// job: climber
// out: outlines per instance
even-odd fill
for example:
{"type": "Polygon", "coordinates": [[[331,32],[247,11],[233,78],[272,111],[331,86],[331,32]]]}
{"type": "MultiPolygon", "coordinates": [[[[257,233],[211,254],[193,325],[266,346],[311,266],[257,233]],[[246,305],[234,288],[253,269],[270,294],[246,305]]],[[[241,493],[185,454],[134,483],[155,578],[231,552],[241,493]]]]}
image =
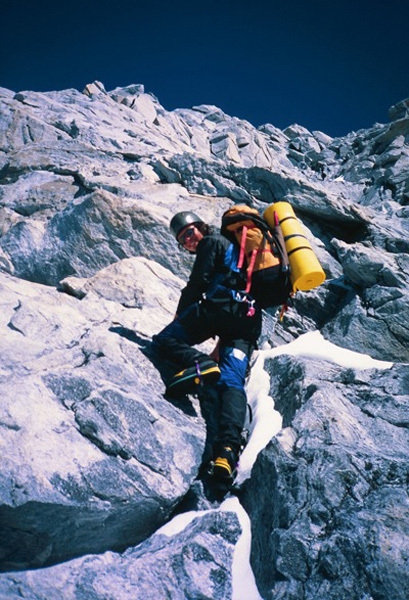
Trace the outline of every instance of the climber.
{"type": "Polygon", "coordinates": [[[242,440],[241,436],[246,416],[247,400],[244,387],[250,359],[261,331],[261,309],[248,295],[239,291],[243,286],[243,277],[233,269],[237,261],[237,247],[222,235],[216,233],[193,212],[185,211],[176,214],[171,220],[170,229],[180,246],[196,257],[188,283],[181,293],[175,320],[154,337],[154,345],[161,356],[173,360],[183,370],[175,375],[168,383],[166,393],[171,396],[194,392],[195,383],[216,385],[221,403],[218,426],[218,434],[213,446],[213,474],[217,479],[228,480],[234,477],[242,440]],[[220,339],[210,356],[192,347],[216,336],[220,339]]]}

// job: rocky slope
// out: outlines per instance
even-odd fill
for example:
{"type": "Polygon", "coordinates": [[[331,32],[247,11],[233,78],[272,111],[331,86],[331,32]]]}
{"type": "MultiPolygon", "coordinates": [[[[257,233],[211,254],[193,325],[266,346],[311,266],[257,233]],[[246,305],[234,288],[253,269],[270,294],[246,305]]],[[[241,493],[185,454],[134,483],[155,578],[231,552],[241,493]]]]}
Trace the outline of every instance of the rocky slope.
{"type": "Polygon", "coordinates": [[[169,112],[139,84],[108,92],[96,81],[84,90],[41,93],[0,90],[0,392],[1,468],[0,481],[0,598],[68,598],[246,598],[393,600],[409,597],[408,462],[409,342],[409,99],[390,108],[390,122],[335,139],[295,124],[282,131],[270,124],[257,128],[208,104],[169,112]],[[174,212],[191,208],[216,227],[224,210],[234,202],[248,202],[261,210],[279,198],[291,201],[327,274],[327,282],[312,292],[298,293],[282,324],[271,311],[266,314],[261,347],[282,346],[284,355],[264,360],[264,370],[284,427],[260,453],[249,478],[241,483],[236,509],[220,509],[196,479],[205,446],[208,398],[193,399],[189,405],[171,404],[162,397],[169,365],[159,362],[150,349],[151,336],[172,318],[180,289],[190,269],[191,258],[176,250],[167,226],[174,212]],[[286,344],[316,329],[331,343],[394,364],[389,369],[346,367],[313,358],[285,355],[286,344]],[[237,583],[237,559],[244,530],[243,506],[252,524],[251,563],[256,582],[249,598],[237,583]],[[163,534],[159,529],[172,515],[197,510],[187,527],[163,534]]]}

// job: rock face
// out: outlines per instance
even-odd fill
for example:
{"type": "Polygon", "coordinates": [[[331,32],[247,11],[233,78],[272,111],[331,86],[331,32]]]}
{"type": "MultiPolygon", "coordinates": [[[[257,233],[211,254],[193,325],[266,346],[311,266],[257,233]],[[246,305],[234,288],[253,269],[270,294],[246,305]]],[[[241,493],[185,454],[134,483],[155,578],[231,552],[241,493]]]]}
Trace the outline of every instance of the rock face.
{"type": "Polygon", "coordinates": [[[120,598],[126,600],[143,600],[148,597],[181,599],[188,598],[210,598],[220,600],[231,597],[232,592],[231,571],[234,546],[240,535],[240,527],[234,512],[212,512],[199,517],[180,533],[171,537],[156,534],[135,548],[131,548],[122,554],[107,552],[100,556],[89,556],[71,561],[49,569],[43,569],[14,574],[10,577],[0,579],[0,594],[4,592],[4,597],[18,597],[22,588],[27,598],[54,598],[59,597],[74,600],[78,598],[120,598]]]}
{"type": "MultiPolygon", "coordinates": [[[[198,417],[188,416],[165,401],[157,384],[158,372],[144,353],[144,332],[135,327],[135,343],[120,337],[115,319],[120,318],[117,308],[127,295],[125,287],[117,291],[125,293],[118,303],[90,291],[80,300],[49,287],[31,283],[2,274],[1,290],[3,307],[1,344],[2,364],[2,468],[0,489],[2,537],[1,550],[3,568],[19,568],[53,563],[90,552],[99,552],[108,548],[123,548],[143,540],[163,522],[186,492],[200,465],[204,436],[203,421],[198,417]]],[[[149,286],[150,280],[167,274],[166,270],[143,259],[136,258],[121,262],[123,277],[137,271],[140,285],[149,286]],[[144,271],[150,268],[157,274],[144,277],[144,271]]],[[[117,275],[107,275],[121,282],[121,273],[115,268],[117,275]]],[[[143,319],[144,310],[129,308],[143,319]]],[[[179,282],[169,274],[169,286],[179,282]]],[[[107,273],[98,273],[100,286],[107,273]]],[[[97,289],[97,282],[92,280],[87,283],[97,289]]],[[[103,295],[110,295],[107,285],[103,295]]]]}
{"type": "Polygon", "coordinates": [[[272,396],[284,427],[261,452],[250,476],[237,493],[252,523],[251,561],[260,595],[246,600],[339,598],[391,600],[409,597],[407,498],[409,436],[407,411],[409,399],[409,132],[408,99],[389,109],[391,121],[335,139],[295,124],[282,131],[268,123],[257,129],[209,104],[169,112],[139,84],[108,92],[96,81],[84,90],[41,93],[0,89],[0,454],[0,592],[4,597],[49,598],[60,589],[70,598],[122,598],[244,598],[233,579],[232,556],[243,528],[234,512],[219,511],[195,482],[206,443],[203,399],[175,405],[163,398],[164,379],[171,369],[151,353],[150,338],[173,318],[180,290],[191,268],[191,257],[177,250],[167,225],[176,211],[191,209],[217,227],[223,211],[235,202],[247,202],[262,211],[274,200],[288,200],[301,220],[328,277],[325,283],[313,291],[297,294],[281,325],[272,311],[266,312],[262,342],[280,347],[315,329],[333,344],[394,363],[391,369],[362,371],[308,358],[282,356],[265,361],[272,396]],[[169,537],[155,533],[172,515],[189,509],[204,509],[189,526],[169,537]]]}
{"type": "Polygon", "coordinates": [[[409,543],[409,525],[407,519],[409,501],[407,492],[409,437],[407,408],[408,404],[409,365],[396,365],[390,370],[361,372],[330,366],[323,373],[321,365],[315,362],[281,357],[273,360],[268,368],[272,376],[277,410],[283,413],[283,429],[260,456],[243,496],[244,506],[252,517],[254,537],[254,569],[263,597],[284,599],[311,598],[371,598],[407,599],[409,592],[409,572],[407,566],[409,543]]]}

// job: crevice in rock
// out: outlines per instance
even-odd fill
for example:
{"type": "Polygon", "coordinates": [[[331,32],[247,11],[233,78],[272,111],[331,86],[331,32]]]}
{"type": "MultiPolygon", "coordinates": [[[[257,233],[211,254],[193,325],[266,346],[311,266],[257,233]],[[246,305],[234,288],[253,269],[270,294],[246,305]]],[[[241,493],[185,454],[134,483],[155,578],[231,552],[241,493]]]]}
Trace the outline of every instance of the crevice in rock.
{"type": "Polygon", "coordinates": [[[74,367],[76,368],[80,368],[85,366],[89,364],[93,361],[104,357],[105,355],[102,351],[92,352],[87,351],[83,348],[81,348],[82,353],[84,356],[84,360],[79,364],[74,367]]]}
{"type": "Polygon", "coordinates": [[[324,218],[326,216],[311,218],[311,214],[305,214],[300,209],[297,213],[308,228],[313,232],[317,230],[317,226],[323,233],[324,231],[328,240],[335,238],[349,244],[361,242],[369,238],[371,233],[370,225],[364,222],[347,220],[337,223],[335,219],[324,218]]]}
{"type": "Polygon", "coordinates": [[[25,333],[17,327],[10,321],[7,325],[8,328],[21,334],[25,337],[25,333]]]}
{"type": "Polygon", "coordinates": [[[0,185],[5,185],[12,184],[17,182],[21,174],[24,174],[24,172],[15,169],[8,164],[6,164],[0,172],[0,185]]]}

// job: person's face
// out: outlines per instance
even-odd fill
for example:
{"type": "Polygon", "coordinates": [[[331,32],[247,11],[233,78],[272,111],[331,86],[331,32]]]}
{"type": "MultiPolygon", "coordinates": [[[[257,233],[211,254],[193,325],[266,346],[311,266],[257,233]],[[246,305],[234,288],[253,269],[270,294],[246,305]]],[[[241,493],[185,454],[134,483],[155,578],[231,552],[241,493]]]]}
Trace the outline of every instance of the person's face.
{"type": "Polygon", "coordinates": [[[177,240],[184,248],[190,252],[196,252],[197,246],[203,237],[203,235],[200,231],[194,224],[184,227],[178,236],[177,240]]]}

